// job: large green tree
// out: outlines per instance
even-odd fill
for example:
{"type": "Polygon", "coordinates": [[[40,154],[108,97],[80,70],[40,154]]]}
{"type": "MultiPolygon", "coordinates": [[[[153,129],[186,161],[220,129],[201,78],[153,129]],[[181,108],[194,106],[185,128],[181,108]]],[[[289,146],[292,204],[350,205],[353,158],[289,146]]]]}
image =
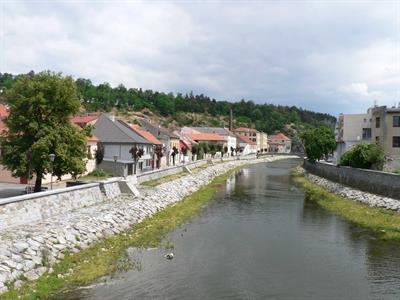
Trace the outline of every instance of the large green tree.
{"type": "Polygon", "coordinates": [[[331,129],[324,126],[313,128],[308,130],[303,133],[302,137],[304,141],[304,145],[306,154],[309,161],[314,162],[328,156],[330,154],[336,149],[336,144],[335,137],[331,129]]]}
{"type": "Polygon", "coordinates": [[[384,164],[385,158],[384,151],[380,145],[376,144],[368,144],[362,143],[354,146],[347,151],[343,154],[340,160],[340,165],[344,166],[348,166],[357,168],[382,170],[384,164]]]}
{"type": "Polygon", "coordinates": [[[65,174],[71,174],[75,177],[85,171],[85,158],[87,157],[86,136],[90,133],[86,130],[82,130],[71,124],[68,117],[79,112],[80,104],[75,83],[71,77],[65,77],[60,73],[46,71],[36,74],[29,74],[18,78],[12,88],[7,91],[6,100],[10,109],[10,115],[5,121],[8,128],[8,133],[2,144],[3,151],[2,164],[12,171],[13,176],[19,177],[36,176],[34,192],[40,191],[43,176],[48,173],[52,173],[59,178],[65,174]],[[49,154],[56,154],[53,164],[50,160],[49,154]]]}

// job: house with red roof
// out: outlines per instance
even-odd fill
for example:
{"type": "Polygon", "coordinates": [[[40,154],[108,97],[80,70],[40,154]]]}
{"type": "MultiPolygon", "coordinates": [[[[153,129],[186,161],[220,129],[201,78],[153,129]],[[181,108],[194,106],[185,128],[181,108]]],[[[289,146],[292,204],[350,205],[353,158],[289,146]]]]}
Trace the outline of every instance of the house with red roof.
{"type": "Polygon", "coordinates": [[[249,137],[237,134],[236,136],[237,138],[237,146],[239,149],[240,154],[245,155],[257,153],[257,143],[250,139],[249,137]]]}
{"type": "Polygon", "coordinates": [[[268,150],[268,137],[266,133],[262,132],[259,131],[253,128],[241,127],[237,128],[232,131],[237,135],[239,135],[247,138],[256,143],[257,147],[257,152],[267,152],[268,150]]]}
{"type": "Polygon", "coordinates": [[[269,152],[284,153],[290,153],[291,151],[291,139],[279,131],[277,134],[269,136],[268,144],[269,146],[269,152]]]}

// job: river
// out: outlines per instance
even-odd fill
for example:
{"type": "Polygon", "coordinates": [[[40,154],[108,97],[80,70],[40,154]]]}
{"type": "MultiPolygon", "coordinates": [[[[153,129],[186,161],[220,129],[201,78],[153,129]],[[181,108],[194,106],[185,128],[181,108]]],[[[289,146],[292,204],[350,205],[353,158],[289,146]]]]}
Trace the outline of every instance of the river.
{"type": "Polygon", "coordinates": [[[65,295],[65,299],[237,299],[389,299],[400,299],[400,243],[378,241],[366,230],[354,225],[306,200],[303,191],[295,186],[290,175],[290,168],[298,164],[299,160],[287,160],[249,166],[230,178],[215,196],[214,200],[194,219],[173,232],[165,239],[174,245],[174,250],[158,249],[139,250],[130,248],[127,255],[136,267],[103,279],[91,286],[76,290],[65,295]],[[172,260],[165,259],[164,254],[171,251],[175,254],[172,260]]]}

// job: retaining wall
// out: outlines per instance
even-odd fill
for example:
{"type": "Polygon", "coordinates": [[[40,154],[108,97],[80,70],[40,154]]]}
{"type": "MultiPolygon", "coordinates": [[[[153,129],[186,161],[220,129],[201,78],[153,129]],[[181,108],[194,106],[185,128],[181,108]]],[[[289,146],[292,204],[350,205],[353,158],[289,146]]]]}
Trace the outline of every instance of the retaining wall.
{"type": "Polygon", "coordinates": [[[304,160],[303,166],[308,172],[348,186],[356,188],[363,191],[396,199],[400,199],[400,175],[378,171],[353,168],[344,166],[338,167],[334,165],[319,162],[313,163],[304,160]]]}
{"type": "Polygon", "coordinates": [[[91,205],[100,202],[104,199],[99,187],[100,183],[92,183],[84,185],[71,187],[38,193],[24,195],[2,199],[0,201],[0,231],[6,228],[18,225],[22,225],[43,220],[55,215],[65,214],[74,209],[80,208],[86,205],[91,205]]]}

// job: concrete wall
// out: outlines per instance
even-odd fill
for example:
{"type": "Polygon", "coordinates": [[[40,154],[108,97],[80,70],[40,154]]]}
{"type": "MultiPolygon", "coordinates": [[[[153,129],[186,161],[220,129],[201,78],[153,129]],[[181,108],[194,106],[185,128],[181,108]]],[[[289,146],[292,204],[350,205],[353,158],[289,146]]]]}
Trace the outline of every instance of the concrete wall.
{"type": "Polygon", "coordinates": [[[7,198],[0,200],[0,230],[14,226],[21,225],[43,220],[52,216],[62,214],[66,214],[70,211],[87,205],[91,205],[100,202],[104,199],[99,187],[100,183],[93,183],[84,185],[25,195],[7,198]]]}
{"type": "Polygon", "coordinates": [[[336,166],[324,163],[311,163],[305,160],[304,159],[303,167],[312,174],[352,187],[371,193],[393,198],[400,199],[400,175],[390,173],[346,167],[336,167],[336,166]]]}

